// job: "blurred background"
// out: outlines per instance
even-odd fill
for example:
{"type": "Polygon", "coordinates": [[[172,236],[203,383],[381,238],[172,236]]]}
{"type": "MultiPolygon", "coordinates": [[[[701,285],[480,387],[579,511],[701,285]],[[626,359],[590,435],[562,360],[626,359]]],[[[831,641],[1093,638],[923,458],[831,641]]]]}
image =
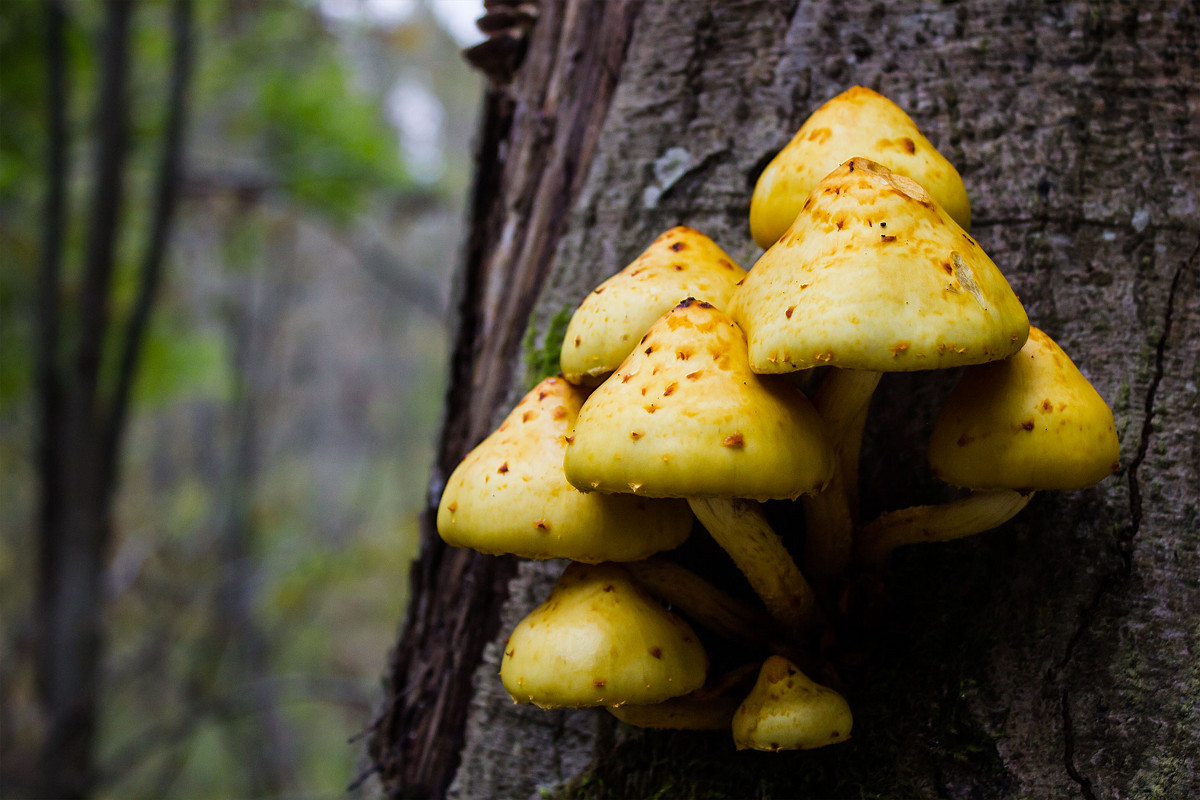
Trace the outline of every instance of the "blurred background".
{"type": "MultiPolygon", "coordinates": [[[[162,154],[173,108],[182,103],[183,149],[158,286],[130,385],[99,590],[102,626],[92,794],[108,798],[340,797],[357,774],[361,744],[349,743],[377,710],[385,658],[402,616],[441,402],[447,354],[447,302],[460,242],[482,78],[463,61],[459,50],[481,39],[472,22],[483,13],[481,0],[193,0],[185,23],[192,49],[185,93],[171,90],[181,20],[173,0],[144,0],[127,4],[127,127],[113,229],[97,397],[121,383],[121,339],[136,314],[162,200],[162,154]]],[[[38,458],[44,407],[38,372],[44,320],[35,313],[49,250],[60,249],[53,315],[61,340],[52,350],[68,365],[88,335],[85,307],[100,216],[96,187],[105,169],[105,81],[112,49],[112,5],[98,0],[3,0],[0,4],[0,593],[0,785],[5,796],[25,796],[49,730],[38,672],[42,479],[38,458]],[[63,192],[61,225],[47,209],[56,169],[63,192]],[[63,123],[59,165],[49,155],[56,108],[63,123]],[[51,6],[62,11],[60,51],[47,34],[51,6]]]]}

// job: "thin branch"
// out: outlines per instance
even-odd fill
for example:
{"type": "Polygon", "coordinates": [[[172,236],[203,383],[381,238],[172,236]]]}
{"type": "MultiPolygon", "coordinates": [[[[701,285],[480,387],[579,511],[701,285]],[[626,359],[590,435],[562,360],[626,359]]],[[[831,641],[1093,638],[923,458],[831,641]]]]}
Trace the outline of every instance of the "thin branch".
{"type": "Polygon", "coordinates": [[[79,435],[88,431],[94,418],[103,344],[108,324],[108,295],[115,263],[120,215],[124,192],[124,166],[127,155],[129,116],[127,83],[129,62],[129,28],[134,3],[124,0],[108,0],[103,62],[99,95],[95,115],[97,142],[95,153],[94,178],[81,296],[81,322],[76,360],[75,412],[79,435]]]}
{"type": "Polygon", "coordinates": [[[151,309],[162,275],[171,220],[180,194],[188,86],[192,60],[192,0],[176,0],[172,9],[173,55],[168,101],[169,105],[156,192],[152,209],[152,227],[143,258],[137,297],[125,331],[112,403],[102,434],[101,463],[108,466],[104,487],[109,490],[115,473],[119,438],[125,423],[133,380],[136,373],[151,309]]]}
{"type": "MultiPolygon", "coordinates": [[[[36,379],[40,409],[38,453],[41,490],[39,516],[39,540],[40,590],[43,594],[50,583],[48,576],[58,563],[58,541],[50,532],[56,530],[63,507],[60,476],[62,384],[58,361],[60,300],[59,295],[64,241],[67,227],[66,188],[70,166],[66,108],[68,89],[66,69],[65,35],[66,9],[62,0],[52,0],[44,6],[45,18],[47,134],[46,141],[46,192],[43,210],[43,237],[42,258],[38,279],[35,311],[37,335],[35,339],[36,379]]],[[[39,600],[39,609],[46,609],[45,597],[39,600]]],[[[40,683],[49,677],[43,672],[40,683]]]]}

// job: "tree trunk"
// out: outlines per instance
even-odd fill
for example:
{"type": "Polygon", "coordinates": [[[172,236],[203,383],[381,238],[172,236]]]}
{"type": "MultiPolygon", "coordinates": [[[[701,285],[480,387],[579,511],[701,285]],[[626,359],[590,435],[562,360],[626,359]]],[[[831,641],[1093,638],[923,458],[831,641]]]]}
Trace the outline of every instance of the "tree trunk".
{"type": "MultiPolygon", "coordinates": [[[[684,223],[708,233],[748,269],[759,253],[748,236],[747,201],[759,171],[816,106],[853,84],[872,86],[900,104],[962,173],[974,206],[973,235],[1004,271],[1035,323],[1063,346],[1114,409],[1121,441],[1121,470],[1092,490],[1040,494],[1017,519],[990,534],[898,552],[889,575],[886,620],[845,691],[855,715],[854,739],[844,745],[795,754],[735,753],[729,735],[629,729],[597,711],[546,711],[512,704],[496,678],[502,641],[518,620],[545,595],[562,565],[522,563],[446,549],[427,524],[407,625],[393,655],[386,706],[372,736],[370,752],[387,795],[531,796],[541,788],[572,796],[1184,797],[1200,795],[1200,627],[1200,300],[1196,294],[1200,265],[1200,119],[1194,97],[1200,77],[1200,8],[1184,2],[1055,3],[1051,2],[894,3],[545,0],[512,80],[488,92],[450,393],[431,505],[450,469],[513,403],[523,382],[520,343],[533,350],[594,285],[626,264],[662,230],[684,223]]],[[[878,390],[863,446],[863,517],[945,496],[924,465],[924,444],[954,372],[887,375],[878,390]]]]}

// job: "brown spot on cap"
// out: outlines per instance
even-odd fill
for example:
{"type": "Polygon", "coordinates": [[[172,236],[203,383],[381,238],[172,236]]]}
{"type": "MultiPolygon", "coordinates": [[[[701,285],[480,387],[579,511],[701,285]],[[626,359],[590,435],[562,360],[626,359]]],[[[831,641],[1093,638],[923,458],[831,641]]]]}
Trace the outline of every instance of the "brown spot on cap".
{"type": "Polygon", "coordinates": [[[452,503],[448,504],[447,509],[451,512],[455,512],[457,509],[457,503],[455,502],[450,502],[452,503]]]}
{"type": "Polygon", "coordinates": [[[788,320],[791,318],[795,310],[795,306],[789,306],[785,311],[785,316],[788,320]]]}
{"type": "Polygon", "coordinates": [[[663,396],[669,396],[674,393],[678,386],[674,381],[665,388],[663,392],[663,396]]]}
{"type": "Polygon", "coordinates": [[[593,682],[593,686],[596,688],[602,688],[606,686],[606,679],[595,679],[593,682]]]}
{"type": "Polygon", "coordinates": [[[509,472],[509,467],[506,461],[497,469],[498,473],[503,474],[509,472]]]}
{"type": "Polygon", "coordinates": [[[703,372],[702,370],[699,370],[689,373],[685,376],[688,380],[695,380],[699,378],[703,372]]]}
{"type": "Polygon", "coordinates": [[[736,433],[725,437],[722,442],[722,446],[739,448],[744,446],[744,436],[740,433],[736,433]]]}
{"type": "Polygon", "coordinates": [[[693,351],[689,348],[680,348],[676,354],[678,360],[687,360],[693,355],[693,351]]]}
{"type": "Polygon", "coordinates": [[[536,417],[536,412],[531,410],[523,413],[522,418],[522,422],[527,422],[536,417]]]}
{"type": "Polygon", "coordinates": [[[615,591],[615,586],[612,584],[606,584],[602,590],[607,593],[615,591]]]}
{"type": "Polygon", "coordinates": [[[953,266],[948,262],[941,262],[941,268],[949,275],[953,274],[953,266]]]}
{"type": "Polygon", "coordinates": [[[961,435],[957,441],[957,445],[960,447],[964,447],[976,440],[970,436],[965,433],[961,435]]]}
{"type": "Polygon", "coordinates": [[[574,345],[577,349],[581,344],[581,338],[580,336],[576,336],[574,340],[574,345]]]}
{"type": "Polygon", "coordinates": [[[644,432],[638,431],[631,431],[630,436],[631,440],[636,441],[644,436],[644,432]]]}
{"type": "Polygon", "coordinates": [[[652,353],[654,349],[653,345],[652,345],[645,348],[644,353],[647,355],[653,354],[652,353]]]}
{"type": "Polygon", "coordinates": [[[658,407],[653,403],[651,403],[644,406],[644,410],[651,414],[655,413],[658,407]]]}
{"type": "Polygon", "coordinates": [[[881,242],[888,243],[895,241],[896,237],[893,235],[881,234],[881,242]]]}
{"type": "Polygon", "coordinates": [[[650,646],[649,651],[650,655],[656,659],[662,659],[662,649],[658,646],[650,646]]]}
{"type": "Polygon", "coordinates": [[[564,437],[564,440],[568,445],[573,443],[575,440],[575,435],[569,435],[564,437]]]}
{"type": "Polygon", "coordinates": [[[534,523],[534,527],[539,530],[550,530],[550,524],[543,519],[539,519],[534,523]]]}
{"type": "Polygon", "coordinates": [[[678,252],[686,248],[686,244],[682,242],[674,242],[669,248],[673,251],[678,252]]]}
{"type": "Polygon", "coordinates": [[[915,154],[915,144],[912,139],[908,137],[904,137],[901,142],[905,150],[910,154],[915,154]]]}
{"type": "Polygon", "coordinates": [[[1027,431],[1032,431],[1035,426],[1033,420],[1028,420],[1020,424],[1021,428],[1027,431]]]}
{"type": "Polygon", "coordinates": [[[1047,413],[1053,410],[1053,404],[1049,398],[1044,399],[1041,405],[1043,413],[1047,413]]]}
{"type": "Polygon", "coordinates": [[[600,286],[593,290],[594,295],[595,294],[600,294],[604,291],[605,287],[604,286],[600,286]]]}
{"type": "Polygon", "coordinates": [[[677,264],[672,264],[673,269],[676,271],[682,271],[685,269],[685,265],[676,263],[677,264]]]}
{"type": "Polygon", "coordinates": [[[898,342],[888,348],[892,353],[894,357],[898,357],[909,349],[911,343],[907,342],[898,342]]]}
{"type": "Polygon", "coordinates": [[[552,413],[552,418],[557,420],[562,419],[566,417],[568,412],[565,407],[560,405],[555,408],[552,413]]]}

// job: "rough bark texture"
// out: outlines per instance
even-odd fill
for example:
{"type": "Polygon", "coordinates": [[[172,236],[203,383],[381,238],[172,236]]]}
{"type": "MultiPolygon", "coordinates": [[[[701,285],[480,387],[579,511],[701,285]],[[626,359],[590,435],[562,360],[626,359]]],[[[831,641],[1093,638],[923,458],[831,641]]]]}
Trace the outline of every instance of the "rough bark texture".
{"type": "MultiPolygon", "coordinates": [[[[873,87],[900,103],[962,174],[973,202],[974,235],[1007,275],[1036,323],[1060,343],[1114,408],[1122,444],[1121,471],[1090,491],[1040,494],[1016,520],[995,532],[945,545],[916,547],[898,553],[889,578],[890,606],[868,662],[852,670],[847,694],[855,714],[854,739],[841,746],[797,754],[734,753],[728,735],[634,731],[597,712],[546,712],[511,705],[495,675],[504,634],[546,593],[561,564],[521,564],[475,678],[466,733],[451,793],[463,797],[531,796],[541,788],[575,797],[1180,797],[1200,795],[1200,400],[1200,224],[1196,199],[1200,180],[1200,8],[1186,2],[1064,3],[1040,2],[878,3],[663,0],[621,10],[631,22],[629,43],[606,51],[624,58],[611,104],[576,103],[569,111],[601,118],[593,158],[581,147],[572,167],[587,175],[577,194],[537,192],[556,151],[542,143],[529,167],[510,160],[508,181],[533,168],[531,182],[481,186],[480,206],[492,211],[468,258],[468,296],[500,285],[518,296],[487,314],[464,302],[464,331],[524,331],[526,292],[539,291],[531,319],[539,334],[670,225],[685,223],[707,232],[748,268],[758,254],[747,231],[748,194],[759,171],[817,105],[854,83],[873,87]],[[526,273],[522,246],[494,249],[495,231],[567,210],[571,214],[537,243],[542,271],[526,273]]],[[[874,401],[863,452],[863,515],[947,496],[924,467],[924,442],[953,372],[886,376],[874,401]]],[[[477,389],[467,402],[472,424],[448,425],[442,470],[502,412],[515,361],[511,338],[494,351],[507,360],[501,371],[459,347],[457,385],[477,389]]],[[[404,647],[420,655],[427,646],[412,630],[455,636],[456,627],[437,628],[436,609],[463,610],[462,598],[434,597],[421,581],[404,647]]],[[[540,48],[566,28],[560,4],[545,3],[512,95],[519,118],[540,48]]],[[[610,34],[596,26],[558,59],[585,60],[610,34]]],[[[395,723],[377,733],[377,755],[413,731],[395,723]]],[[[383,787],[394,794],[418,790],[385,764],[383,787]]],[[[461,718],[443,714],[436,724],[447,742],[460,733],[461,718]]],[[[451,554],[493,581],[506,574],[467,556],[451,554]]],[[[513,127],[507,146],[519,153],[533,133],[513,127]]],[[[434,681],[462,680],[462,663],[434,681]]],[[[570,123],[563,105],[550,138],[570,123]]],[[[617,5],[595,3],[588,14],[610,14],[617,5]]],[[[499,592],[478,601],[483,609],[505,598],[499,592]]]]}

